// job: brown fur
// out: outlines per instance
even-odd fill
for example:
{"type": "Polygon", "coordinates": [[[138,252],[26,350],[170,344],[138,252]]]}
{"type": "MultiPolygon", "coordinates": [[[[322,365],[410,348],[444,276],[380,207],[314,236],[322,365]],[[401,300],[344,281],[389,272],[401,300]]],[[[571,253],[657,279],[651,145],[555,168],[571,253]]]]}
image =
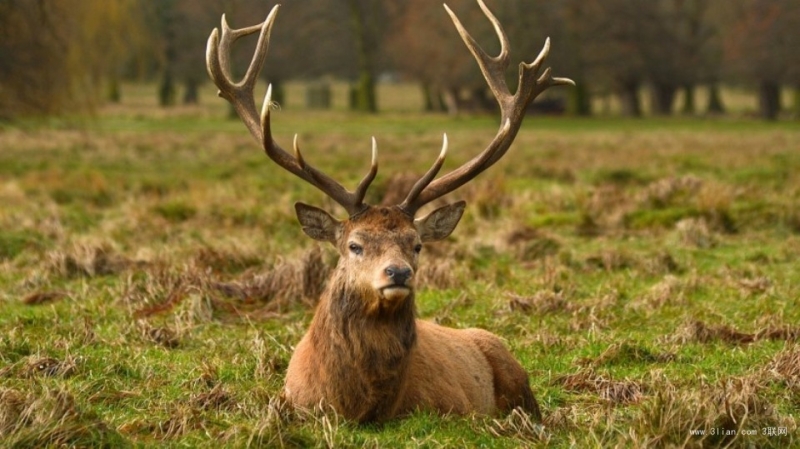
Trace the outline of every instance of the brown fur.
{"type": "Polygon", "coordinates": [[[539,408],[529,387],[526,372],[495,335],[480,329],[455,330],[417,319],[412,278],[407,282],[408,292],[404,294],[384,294],[380,288],[387,265],[407,266],[415,273],[417,269],[417,255],[413,249],[420,241],[420,235],[446,236],[455,226],[463,208],[462,203],[459,210],[446,210],[429,220],[421,219],[416,221],[396,208],[372,208],[343,223],[330,218],[330,222],[317,210],[310,211],[313,216],[310,220],[298,208],[298,216],[310,235],[331,237],[341,254],[340,261],[321,299],[309,329],[298,345],[289,365],[285,389],[287,399],[297,406],[312,407],[321,403],[329,404],[346,417],[360,422],[383,421],[420,409],[459,414],[496,414],[520,406],[539,420],[539,408]],[[363,255],[352,255],[349,247],[354,240],[363,247],[363,255]]]}

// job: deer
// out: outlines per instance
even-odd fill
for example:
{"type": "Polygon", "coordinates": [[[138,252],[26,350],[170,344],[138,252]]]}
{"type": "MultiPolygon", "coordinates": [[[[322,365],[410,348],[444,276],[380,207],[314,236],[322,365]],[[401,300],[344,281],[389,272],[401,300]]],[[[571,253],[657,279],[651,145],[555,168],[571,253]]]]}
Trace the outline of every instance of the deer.
{"type": "Polygon", "coordinates": [[[500,415],[519,408],[540,422],[541,410],[529,384],[528,374],[497,335],[481,329],[453,329],[417,318],[415,299],[415,278],[423,245],[450,237],[466,209],[465,200],[442,206],[421,217],[415,217],[422,207],[459,188],[499,161],[507,152],[520,129],[528,105],[541,93],[552,86],[574,85],[572,79],[553,77],[550,68],[540,70],[551,49],[549,37],[533,63],[520,62],[517,91],[512,94],[504,78],[509,62],[509,41],[500,23],[482,0],[478,0],[479,7],[490,21],[501,44],[499,56],[490,56],[480,47],[447,5],[443,6],[475,60],[500,107],[501,123],[496,134],[483,151],[462,165],[437,179],[449,147],[446,133],[438,158],[411,188],[401,203],[391,206],[365,204],[366,193],[378,170],[376,140],[372,138],[372,158],[369,170],[352,192],[306,161],[294,135],[293,154],[281,148],[272,136],[271,119],[272,88],[270,84],[259,114],[253,91],[268,50],[271,32],[280,4],[273,7],[263,23],[240,29],[230,28],[223,14],[220,28],[215,28],[209,36],[206,55],[208,74],[219,89],[218,95],[230,102],[246,127],[274,163],[320,190],[350,215],[342,221],[321,208],[297,201],[295,212],[303,232],[314,240],[331,243],[339,253],[338,262],[319,300],[307,331],[295,348],[286,371],[283,398],[295,408],[312,409],[320,405],[331,406],[338,414],[356,422],[385,422],[421,410],[460,415],[500,415]],[[254,55],[242,80],[234,82],[230,73],[230,48],[239,38],[259,32],[254,55]]]}

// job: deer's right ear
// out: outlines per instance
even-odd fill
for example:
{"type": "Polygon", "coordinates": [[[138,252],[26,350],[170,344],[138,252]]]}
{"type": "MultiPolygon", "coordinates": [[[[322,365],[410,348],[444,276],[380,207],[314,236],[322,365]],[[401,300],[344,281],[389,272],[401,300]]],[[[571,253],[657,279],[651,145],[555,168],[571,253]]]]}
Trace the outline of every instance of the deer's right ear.
{"type": "Polygon", "coordinates": [[[295,207],[297,217],[302,226],[302,229],[307,235],[316,240],[334,243],[341,228],[342,223],[334,218],[324,210],[301,202],[296,202],[295,207]]]}
{"type": "Polygon", "coordinates": [[[422,242],[436,241],[441,240],[447,237],[452,233],[462,216],[466,205],[466,201],[458,201],[458,202],[447,205],[435,210],[426,216],[415,220],[414,223],[419,233],[422,242]]]}

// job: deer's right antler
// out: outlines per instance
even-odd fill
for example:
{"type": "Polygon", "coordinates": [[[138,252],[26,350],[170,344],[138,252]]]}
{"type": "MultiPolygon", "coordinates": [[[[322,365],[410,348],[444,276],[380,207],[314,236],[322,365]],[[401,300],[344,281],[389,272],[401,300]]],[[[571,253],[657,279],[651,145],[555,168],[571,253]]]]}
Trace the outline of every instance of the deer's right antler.
{"type": "Polygon", "coordinates": [[[444,151],[439,157],[432,167],[413,187],[406,198],[398,207],[412,216],[424,205],[457,189],[497,162],[506,152],[515,138],[524,117],[526,109],[536,96],[551,86],[564,85],[575,85],[571,79],[552,77],[550,68],[546,68],[540,77],[538,72],[549,53],[550,44],[549,37],[545,42],[543,49],[532,63],[520,63],[518,89],[513,95],[510,91],[505,80],[505,74],[509,64],[509,42],[501,25],[482,0],[478,0],[479,6],[492,24],[501,44],[500,54],[495,57],[489,56],[475,41],[448,6],[444,5],[464,42],[475,58],[490,89],[493,93],[501,109],[501,125],[495,137],[489,144],[484,151],[463,165],[438,179],[433,180],[443,162],[444,151]]]}
{"type": "Polygon", "coordinates": [[[223,14],[221,22],[221,38],[219,29],[215,28],[208,39],[206,55],[207,71],[219,90],[218,95],[229,101],[252,135],[263,147],[267,155],[280,166],[316,187],[346,209],[351,216],[359,213],[367,207],[363,202],[367,189],[377,173],[377,147],[374,137],[372,141],[372,160],[370,170],[361,181],[354,192],[350,192],[339,183],[312,166],[306,163],[300,152],[296,134],[293,142],[294,156],[281,148],[272,138],[270,121],[271,85],[268,87],[260,115],[257,110],[254,95],[254,88],[268,51],[271,30],[280,5],[275,5],[263,23],[240,29],[233,29],[229,27],[223,14]],[[237,39],[260,31],[255,52],[244,78],[238,83],[233,82],[230,72],[230,61],[231,47],[237,39]]]}

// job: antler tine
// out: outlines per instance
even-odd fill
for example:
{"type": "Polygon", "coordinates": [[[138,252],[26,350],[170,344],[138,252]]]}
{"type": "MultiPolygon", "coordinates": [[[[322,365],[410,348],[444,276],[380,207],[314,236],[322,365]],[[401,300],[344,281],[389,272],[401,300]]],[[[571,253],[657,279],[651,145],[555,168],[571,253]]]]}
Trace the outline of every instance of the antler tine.
{"type": "Polygon", "coordinates": [[[300,151],[297,134],[293,140],[294,155],[291,155],[281,148],[272,138],[271,130],[270,109],[272,88],[269,84],[265,98],[261,116],[262,144],[268,156],[281,167],[313,185],[339,204],[352,216],[360,212],[366,207],[362,202],[367,188],[377,173],[376,146],[373,144],[373,157],[371,169],[359,185],[355,192],[350,192],[337,182],[305,161],[300,151]]]}
{"type": "Polygon", "coordinates": [[[224,14],[221,20],[221,37],[219,28],[215,28],[210,35],[207,43],[206,58],[208,73],[219,89],[218,94],[230,102],[253,136],[260,141],[262,137],[254,98],[252,93],[265,60],[269,45],[272,26],[277,15],[279,5],[275,5],[263,23],[240,29],[231,29],[224,14]],[[253,57],[246,73],[242,80],[237,83],[233,81],[230,72],[230,62],[231,46],[240,38],[260,31],[258,42],[253,57]]]}
{"type": "Polygon", "coordinates": [[[412,203],[422,190],[428,186],[438,173],[444,162],[446,157],[448,146],[448,140],[446,132],[443,136],[443,144],[439,156],[429,170],[414,184],[406,198],[399,206],[400,209],[407,211],[413,216],[413,214],[417,209],[412,207],[412,203]]]}
{"type": "Polygon", "coordinates": [[[429,175],[430,171],[414,186],[400,207],[412,215],[422,206],[460,187],[494,164],[506,153],[518,132],[528,106],[533,99],[549,87],[559,85],[574,85],[573,81],[566,78],[553,78],[549,67],[538,77],[539,69],[548,56],[550,45],[549,37],[535,60],[531,63],[520,63],[518,88],[515,94],[511,93],[505,80],[505,73],[509,63],[509,42],[501,25],[482,0],[478,0],[479,6],[493,26],[501,44],[500,55],[493,57],[488,55],[465,29],[457,17],[448,6],[444,5],[464,43],[473,55],[490,89],[493,93],[501,109],[501,124],[495,137],[483,151],[463,165],[438,179],[422,182],[429,175]]]}
{"type": "Polygon", "coordinates": [[[502,108],[512,98],[505,80],[505,73],[509,63],[509,41],[499,21],[491,12],[482,0],[478,0],[479,5],[486,16],[492,24],[501,45],[500,53],[495,58],[486,53],[464,27],[453,11],[445,3],[444,8],[450,17],[463,41],[476,60],[483,75],[502,108]]]}
{"type": "Polygon", "coordinates": [[[360,182],[357,187],[354,194],[357,203],[359,204],[363,203],[363,200],[370,185],[375,178],[378,170],[377,153],[377,144],[374,135],[372,138],[372,153],[370,170],[368,172],[360,182]]]}
{"type": "Polygon", "coordinates": [[[221,30],[215,28],[209,36],[206,54],[208,73],[219,89],[219,95],[230,102],[251,133],[262,145],[268,157],[281,167],[313,185],[342,206],[351,215],[356,214],[364,209],[363,199],[367,188],[377,172],[376,151],[373,145],[373,160],[371,169],[359,185],[355,192],[350,192],[337,182],[305,162],[299,149],[296,135],[293,143],[294,155],[287,153],[272,139],[270,116],[272,85],[268,86],[260,114],[258,114],[253,93],[258,76],[264,64],[269,46],[271,30],[280,5],[275,5],[263,23],[240,29],[233,29],[229,27],[223,14],[221,24],[221,30]],[[230,54],[233,43],[241,37],[252,34],[260,30],[260,33],[254,54],[243,80],[234,83],[230,74],[230,54]]]}

